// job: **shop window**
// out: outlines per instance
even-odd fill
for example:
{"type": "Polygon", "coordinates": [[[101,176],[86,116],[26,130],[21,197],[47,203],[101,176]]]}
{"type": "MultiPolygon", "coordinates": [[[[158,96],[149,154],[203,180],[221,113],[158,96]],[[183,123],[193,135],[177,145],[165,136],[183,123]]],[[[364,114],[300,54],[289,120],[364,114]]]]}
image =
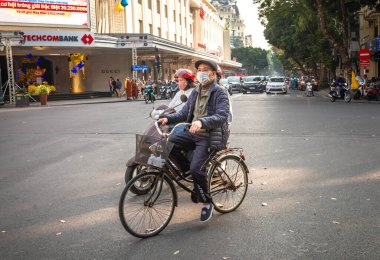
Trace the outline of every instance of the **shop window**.
{"type": "Polygon", "coordinates": [[[143,33],[143,21],[141,20],[139,20],[139,33],[143,33]]]}
{"type": "Polygon", "coordinates": [[[161,11],[160,10],[160,0],[157,0],[156,5],[157,3],[157,12],[159,15],[161,11]]]}

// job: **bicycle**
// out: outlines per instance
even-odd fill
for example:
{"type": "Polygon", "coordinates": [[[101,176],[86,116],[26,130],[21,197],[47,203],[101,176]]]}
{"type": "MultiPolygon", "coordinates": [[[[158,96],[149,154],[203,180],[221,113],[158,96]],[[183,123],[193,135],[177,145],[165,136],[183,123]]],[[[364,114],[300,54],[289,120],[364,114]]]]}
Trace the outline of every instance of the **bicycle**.
{"type": "MultiPolygon", "coordinates": [[[[185,177],[179,172],[178,168],[169,156],[170,151],[173,146],[168,140],[178,126],[190,124],[182,123],[178,124],[168,133],[163,133],[157,122],[155,122],[156,129],[162,137],[158,139],[151,136],[136,135],[136,160],[145,165],[144,171],[135,176],[128,182],[121,195],[119,203],[119,218],[124,228],[132,235],[139,238],[146,238],[154,236],[163,231],[170,221],[174,213],[175,207],[178,206],[178,195],[176,190],[175,183],[183,189],[190,193],[195,194],[193,190],[185,185],[192,181],[185,177]]],[[[214,154],[206,163],[206,170],[208,177],[208,186],[214,208],[217,212],[226,213],[236,210],[242,203],[246,195],[248,187],[248,170],[242,148],[227,148],[214,154]]]]}

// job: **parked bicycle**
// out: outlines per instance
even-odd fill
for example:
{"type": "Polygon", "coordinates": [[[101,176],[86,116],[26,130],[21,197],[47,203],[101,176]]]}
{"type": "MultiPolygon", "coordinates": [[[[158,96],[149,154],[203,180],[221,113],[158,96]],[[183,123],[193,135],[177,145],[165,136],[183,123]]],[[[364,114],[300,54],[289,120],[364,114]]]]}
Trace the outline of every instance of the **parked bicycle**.
{"type": "MultiPolygon", "coordinates": [[[[164,133],[161,127],[155,121],[155,126],[161,137],[159,138],[143,135],[136,135],[136,159],[140,164],[145,165],[145,169],[129,181],[122,193],[119,203],[119,216],[122,224],[128,233],[136,237],[143,238],[151,237],[156,235],[163,231],[170,221],[174,213],[175,207],[178,206],[178,195],[175,187],[175,183],[180,187],[190,193],[193,193],[192,189],[185,183],[192,182],[180,172],[179,168],[170,157],[169,154],[173,146],[168,140],[178,126],[191,125],[187,123],[178,123],[169,133],[164,133]]],[[[221,213],[227,213],[236,210],[241,204],[246,196],[248,185],[248,170],[242,148],[227,148],[214,154],[205,165],[209,181],[209,190],[215,210],[221,213]]]]}

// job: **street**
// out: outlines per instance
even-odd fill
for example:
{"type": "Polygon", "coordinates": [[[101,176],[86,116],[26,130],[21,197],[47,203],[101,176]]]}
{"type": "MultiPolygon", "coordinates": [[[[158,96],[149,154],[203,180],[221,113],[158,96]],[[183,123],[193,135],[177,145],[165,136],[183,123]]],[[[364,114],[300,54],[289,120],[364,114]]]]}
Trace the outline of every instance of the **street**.
{"type": "MultiPolygon", "coordinates": [[[[192,204],[189,194],[179,190],[179,204],[169,225],[159,236],[143,240],[135,238],[124,230],[118,218],[118,201],[124,186],[125,163],[135,153],[135,134],[142,132],[151,119],[145,119],[153,105],[142,102],[118,102],[5,109],[0,109],[0,141],[1,145],[0,166],[0,247],[1,259],[378,259],[380,252],[380,109],[379,102],[331,102],[317,93],[315,97],[305,98],[301,92],[291,92],[287,95],[237,94],[232,95],[234,119],[230,139],[231,147],[244,147],[251,183],[244,201],[235,212],[223,215],[216,212],[208,223],[201,225],[199,219],[201,205],[192,204]]],[[[158,100],[154,105],[170,102],[158,100]]]]}

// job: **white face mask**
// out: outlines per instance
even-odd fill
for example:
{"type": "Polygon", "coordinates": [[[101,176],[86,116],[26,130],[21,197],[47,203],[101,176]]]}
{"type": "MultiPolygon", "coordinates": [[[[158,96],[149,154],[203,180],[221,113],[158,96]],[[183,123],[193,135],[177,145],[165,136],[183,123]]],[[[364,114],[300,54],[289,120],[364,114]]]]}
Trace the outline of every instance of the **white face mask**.
{"type": "Polygon", "coordinates": [[[204,72],[198,71],[200,72],[197,72],[196,78],[201,84],[205,84],[206,83],[210,80],[209,77],[208,72],[204,72]]]}

